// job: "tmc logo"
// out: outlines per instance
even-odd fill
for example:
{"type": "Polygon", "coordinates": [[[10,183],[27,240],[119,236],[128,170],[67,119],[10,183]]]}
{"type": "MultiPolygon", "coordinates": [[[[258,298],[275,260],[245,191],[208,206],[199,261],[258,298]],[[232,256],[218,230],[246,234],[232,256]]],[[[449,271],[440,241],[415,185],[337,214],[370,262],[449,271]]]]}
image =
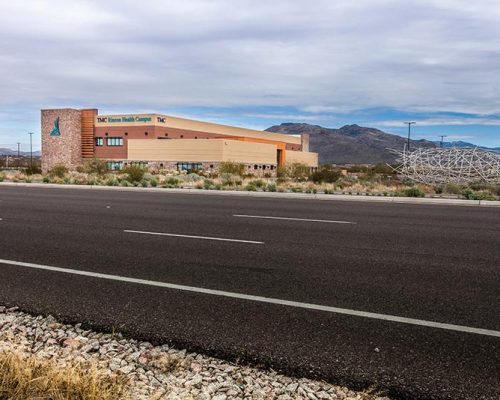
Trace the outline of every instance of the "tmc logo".
{"type": "Polygon", "coordinates": [[[59,117],[57,117],[54,121],[54,126],[50,133],[50,136],[59,136],[61,135],[59,125],[59,117]]]}
{"type": "Polygon", "coordinates": [[[161,123],[165,123],[166,122],[166,118],[164,117],[157,117],[157,121],[161,123]]]}
{"type": "Polygon", "coordinates": [[[106,123],[107,121],[107,117],[97,117],[98,124],[99,123],[106,123]]]}

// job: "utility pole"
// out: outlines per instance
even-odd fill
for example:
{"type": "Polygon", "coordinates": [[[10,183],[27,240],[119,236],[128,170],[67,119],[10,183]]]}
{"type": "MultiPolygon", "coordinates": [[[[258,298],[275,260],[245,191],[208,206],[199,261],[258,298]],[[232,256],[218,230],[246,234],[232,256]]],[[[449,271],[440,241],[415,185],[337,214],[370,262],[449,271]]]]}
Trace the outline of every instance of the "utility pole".
{"type": "Polygon", "coordinates": [[[20,165],[20,142],[17,142],[17,166],[19,169],[20,165]]]}
{"type": "Polygon", "coordinates": [[[411,125],[416,124],[416,122],[412,121],[408,121],[410,122],[403,122],[408,125],[408,134],[407,145],[408,153],[410,150],[410,137],[411,125]]]}
{"type": "Polygon", "coordinates": [[[442,135],[438,136],[441,137],[440,147],[443,148],[444,142],[444,138],[448,136],[446,135],[442,135]]]}
{"type": "Polygon", "coordinates": [[[30,167],[31,173],[33,170],[33,160],[32,143],[32,137],[34,133],[32,132],[27,133],[30,135],[30,167]]]}

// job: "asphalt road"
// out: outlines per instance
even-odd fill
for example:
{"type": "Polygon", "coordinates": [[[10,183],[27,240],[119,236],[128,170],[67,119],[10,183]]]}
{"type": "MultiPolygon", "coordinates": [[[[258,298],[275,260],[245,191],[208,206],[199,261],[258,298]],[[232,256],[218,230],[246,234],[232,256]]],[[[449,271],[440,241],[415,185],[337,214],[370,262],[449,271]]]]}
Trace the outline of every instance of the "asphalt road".
{"type": "Polygon", "coordinates": [[[371,387],[400,399],[500,399],[500,209],[494,208],[390,204],[109,191],[0,187],[0,304],[15,306],[30,312],[54,315],[68,322],[82,322],[87,327],[118,330],[136,338],[162,342],[234,360],[269,366],[284,372],[324,379],[357,389],[371,387]],[[49,271],[44,267],[61,267],[71,271],[49,271]],[[89,276],[75,275],[72,271],[86,271],[89,276]],[[162,288],[161,283],[183,286],[162,288]],[[297,220],[263,218],[259,217],[297,218],[297,220]],[[459,327],[450,331],[445,323],[459,327]],[[386,320],[396,316],[402,321],[386,320]],[[126,282],[123,277],[137,279],[126,282]]]}

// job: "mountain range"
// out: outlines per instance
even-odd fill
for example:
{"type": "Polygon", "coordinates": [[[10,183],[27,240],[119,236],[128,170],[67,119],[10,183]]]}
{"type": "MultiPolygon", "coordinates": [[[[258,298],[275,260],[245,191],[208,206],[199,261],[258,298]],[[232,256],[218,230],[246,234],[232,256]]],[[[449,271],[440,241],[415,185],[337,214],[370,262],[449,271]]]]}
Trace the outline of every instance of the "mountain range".
{"type": "MultiPolygon", "coordinates": [[[[17,150],[13,150],[8,148],[0,148],[0,156],[7,156],[5,155],[17,157],[17,150]]],[[[20,151],[20,156],[25,156],[23,157],[30,156],[30,152],[22,151],[20,151]]],[[[41,156],[41,152],[37,150],[38,151],[33,151],[33,155],[34,157],[38,157],[41,156]]]]}
{"type": "MultiPolygon", "coordinates": [[[[500,147],[491,148],[482,146],[478,146],[468,142],[462,141],[454,141],[450,142],[443,142],[443,147],[446,148],[456,147],[461,148],[472,148],[477,147],[486,150],[500,151],[500,147]]],[[[434,142],[437,146],[441,146],[441,142],[439,141],[434,141],[434,142]]]]}
{"type": "MultiPolygon", "coordinates": [[[[319,164],[361,164],[390,163],[395,162],[396,156],[389,149],[402,150],[407,142],[407,138],[384,132],[378,129],[356,125],[346,125],[338,129],[330,128],[302,123],[284,123],[267,128],[265,131],[289,134],[310,134],[310,151],[319,153],[319,164]]],[[[439,147],[440,142],[435,142],[423,140],[410,140],[410,149],[439,147]]],[[[477,147],[472,144],[463,142],[445,142],[446,147],[477,147]]]]}
{"type": "MultiPolygon", "coordinates": [[[[402,150],[407,142],[407,139],[397,135],[390,134],[374,128],[364,127],[355,124],[351,125],[346,125],[338,129],[330,128],[302,123],[281,123],[283,124],[270,127],[266,131],[289,134],[310,134],[310,151],[319,153],[319,164],[359,164],[390,163],[395,161],[395,156],[387,149],[395,149],[402,150]]],[[[410,140],[410,148],[433,148],[437,146],[432,142],[425,140],[410,140]]]]}

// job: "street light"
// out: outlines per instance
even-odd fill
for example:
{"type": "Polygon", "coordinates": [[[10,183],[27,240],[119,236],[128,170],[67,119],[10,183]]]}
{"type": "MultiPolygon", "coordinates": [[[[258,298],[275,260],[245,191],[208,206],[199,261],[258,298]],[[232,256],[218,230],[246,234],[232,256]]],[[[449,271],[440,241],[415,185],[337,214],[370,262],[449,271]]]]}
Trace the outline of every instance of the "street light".
{"type": "Polygon", "coordinates": [[[408,136],[407,143],[408,153],[410,150],[410,136],[411,126],[412,124],[416,124],[416,122],[412,121],[408,121],[410,122],[403,122],[408,125],[408,136]]]}
{"type": "Polygon", "coordinates": [[[30,167],[31,173],[33,170],[33,160],[32,143],[32,137],[34,133],[32,132],[27,133],[30,135],[30,167]]]}
{"type": "Polygon", "coordinates": [[[440,147],[443,148],[444,142],[444,138],[448,136],[446,135],[442,135],[438,136],[441,137],[440,147]]]}
{"type": "Polygon", "coordinates": [[[19,169],[20,165],[20,142],[17,142],[17,166],[19,169]]]}

